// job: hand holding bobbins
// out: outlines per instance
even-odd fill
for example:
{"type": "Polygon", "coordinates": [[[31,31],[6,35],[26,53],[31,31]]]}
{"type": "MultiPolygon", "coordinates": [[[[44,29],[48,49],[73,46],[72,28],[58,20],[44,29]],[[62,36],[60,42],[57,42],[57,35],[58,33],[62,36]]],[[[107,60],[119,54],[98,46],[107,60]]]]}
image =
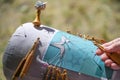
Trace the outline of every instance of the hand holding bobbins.
{"type": "Polygon", "coordinates": [[[116,70],[120,69],[120,38],[116,38],[118,39],[115,39],[109,42],[102,45],[96,45],[100,47],[99,48],[96,52],[96,54],[100,56],[103,61],[105,62],[106,66],[113,68],[112,69],[116,70]]]}

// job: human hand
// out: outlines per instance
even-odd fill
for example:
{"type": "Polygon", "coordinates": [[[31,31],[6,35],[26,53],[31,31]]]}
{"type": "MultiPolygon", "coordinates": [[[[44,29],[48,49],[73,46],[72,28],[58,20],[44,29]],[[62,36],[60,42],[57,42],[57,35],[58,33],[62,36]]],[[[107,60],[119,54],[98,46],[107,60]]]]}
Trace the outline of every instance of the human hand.
{"type": "MultiPolygon", "coordinates": [[[[109,53],[114,52],[120,54],[120,38],[116,38],[118,39],[115,39],[109,42],[102,45],[106,51],[107,52],[109,53]]],[[[104,60],[105,65],[115,70],[116,70],[120,69],[120,65],[118,65],[108,57],[106,53],[100,49],[97,49],[96,54],[100,56],[102,60],[103,62],[104,60]]]]}

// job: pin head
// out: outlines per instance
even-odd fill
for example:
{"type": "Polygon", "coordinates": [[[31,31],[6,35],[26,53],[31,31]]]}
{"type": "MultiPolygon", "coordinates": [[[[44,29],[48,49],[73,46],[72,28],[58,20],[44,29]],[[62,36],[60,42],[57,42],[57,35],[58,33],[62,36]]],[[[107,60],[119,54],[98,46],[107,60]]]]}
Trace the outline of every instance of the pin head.
{"type": "Polygon", "coordinates": [[[48,2],[37,1],[35,5],[36,10],[37,9],[44,10],[46,7],[46,3],[48,2]]]}

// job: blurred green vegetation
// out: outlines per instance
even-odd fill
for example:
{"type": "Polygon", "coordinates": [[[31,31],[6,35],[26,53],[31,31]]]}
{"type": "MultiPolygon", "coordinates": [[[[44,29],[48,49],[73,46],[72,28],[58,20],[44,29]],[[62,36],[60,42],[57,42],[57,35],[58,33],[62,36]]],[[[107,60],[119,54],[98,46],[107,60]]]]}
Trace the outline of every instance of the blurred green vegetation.
{"type": "MultiPolygon", "coordinates": [[[[68,29],[72,31],[72,33],[76,34],[78,33],[87,34],[93,36],[94,36],[97,38],[102,38],[108,41],[113,39],[119,37],[120,33],[120,0],[76,0],[49,0],[47,4],[47,8],[42,12],[41,19],[42,23],[49,26],[65,31],[68,29]]],[[[18,26],[24,23],[33,21],[35,17],[35,11],[36,11],[34,7],[35,0],[31,0],[27,1],[23,0],[0,0],[0,62],[0,80],[5,80],[2,70],[2,56],[3,54],[8,41],[12,34],[18,26]]]]}

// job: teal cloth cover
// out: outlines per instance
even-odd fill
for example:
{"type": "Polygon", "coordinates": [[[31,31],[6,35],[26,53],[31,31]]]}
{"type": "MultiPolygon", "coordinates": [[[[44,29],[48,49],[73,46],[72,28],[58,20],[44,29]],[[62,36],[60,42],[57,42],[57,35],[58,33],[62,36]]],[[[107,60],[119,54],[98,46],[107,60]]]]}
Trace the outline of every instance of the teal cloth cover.
{"type": "Polygon", "coordinates": [[[104,64],[101,60],[99,56],[95,55],[96,50],[97,48],[93,43],[93,42],[80,37],[69,34],[68,33],[59,31],[59,32],[56,33],[51,41],[49,46],[44,56],[43,60],[49,63],[50,64],[64,68],[70,70],[80,73],[81,73],[91,76],[99,78],[105,78],[110,79],[112,77],[113,71],[114,70],[112,70],[104,65],[104,64]]]}

